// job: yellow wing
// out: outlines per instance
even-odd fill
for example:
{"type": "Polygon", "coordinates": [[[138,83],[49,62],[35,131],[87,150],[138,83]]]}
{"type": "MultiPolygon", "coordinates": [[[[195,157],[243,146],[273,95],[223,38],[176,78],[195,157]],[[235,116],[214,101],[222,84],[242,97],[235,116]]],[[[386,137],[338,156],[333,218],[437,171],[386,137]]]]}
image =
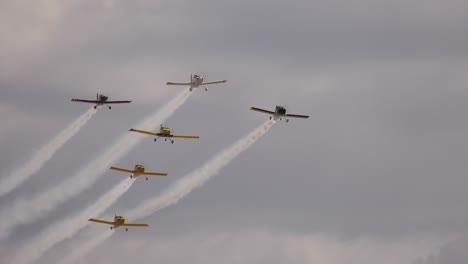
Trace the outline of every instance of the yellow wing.
{"type": "Polygon", "coordinates": [[[162,176],[166,176],[169,174],[165,172],[145,172],[141,174],[145,175],[149,175],[162,176]]]}
{"type": "Polygon", "coordinates": [[[94,218],[90,218],[88,221],[100,223],[114,225],[115,223],[114,221],[110,221],[99,219],[94,218]]]}
{"type": "Polygon", "coordinates": [[[131,131],[140,133],[152,135],[156,136],[157,134],[156,132],[148,131],[137,129],[131,128],[133,129],[128,130],[131,131]]]}
{"type": "Polygon", "coordinates": [[[135,171],[130,169],[123,168],[114,166],[111,166],[110,169],[115,170],[126,172],[131,173],[135,173],[135,171]]]}
{"type": "Polygon", "coordinates": [[[178,134],[174,134],[172,135],[171,136],[171,137],[178,138],[199,138],[199,136],[195,135],[190,135],[178,134]]]}
{"type": "Polygon", "coordinates": [[[124,223],[123,226],[147,226],[145,227],[149,226],[148,224],[144,223],[124,223]]]}

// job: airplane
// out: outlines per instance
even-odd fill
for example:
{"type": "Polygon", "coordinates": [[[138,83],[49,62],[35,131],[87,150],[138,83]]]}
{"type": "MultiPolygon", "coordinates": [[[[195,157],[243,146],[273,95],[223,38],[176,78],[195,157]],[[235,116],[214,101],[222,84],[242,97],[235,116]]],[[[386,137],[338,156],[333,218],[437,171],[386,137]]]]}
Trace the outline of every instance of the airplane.
{"type": "MultiPolygon", "coordinates": [[[[195,135],[172,134],[171,133],[171,129],[167,127],[163,127],[161,124],[160,128],[160,132],[159,133],[137,129],[131,128],[129,131],[152,135],[156,136],[157,137],[153,140],[156,142],[159,137],[164,137],[165,139],[163,140],[167,141],[169,137],[170,138],[199,138],[199,136],[195,135]]],[[[169,139],[171,143],[175,143],[173,139],[169,139]]]]}
{"type": "Polygon", "coordinates": [[[149,226],[148,224],[144,223],[133,223],[125,222],[125,218],[124,217],[115,215],[114,220],[115,221],[111,221],[100,219],[94,218],[90,218],[88,221],[106,224],[113,225],[109,228],[112,229],[110,230],[115,229],[121,226],[125,226],[126,227],[125,230],[128,231],[127,225],[128,226],[145,226],[145,227],[149,226]]]}
{"type": "Polygon", "coordinates": [[[208,82],[204,82],[204,78],[199,75],[190,75],[190,82],[188,83],[181,83],[171,82],[167,82],[166,85],[175,85],[186,86],[190,86],[190,91],[192,91],[194,89],[200,87],[198,86],[202,86],[206,89],[204,90],[207,91],[207,88],[203,86],[206,85],[223,83],[227,82],[227,80],[216,81],[208,82]]]}
{"type": "Polygon", "coordinates": [[[98,106],[107,105],[110,110],[111,108],[112,107],[108,104],[116,104],[129,103],[132,101],[108,101],[108,97],[104,95],[100,94],[96,94],[96,100],[92,100],[76,99],[71,99],[71,101],[75,102],[92,103],[96,105],[94,107],[96,110],[98,106]]]}
{"type": "Polygon", "coordinates": [[[275,111],[269,111],[267,110],[254,107],[251,107],[250,110],[256,111],[272,115],[271,117],[270,115],[270,121],[271,119],[278,120],[276,119],[282,120],[283,116],[285,118],[286,122],[290,122],[289,121],[288,117],[297,118],[302,118],[306,119],[310,117],[309,116],[303,115],[290,114],[286,114],[286,108],[282,106],[276,106],[275,111]]]}
{"type": "MultiPolygon", "coordinates": [[[[134,169],[133,170],[119,167],[113,166],[110,167],[110,169],[120,171],[131,173],[130,178],[136,178],[141,175],[163,176],[167,176],[169,174],[165,172],[157,172],[145,171],[145,167],[142,165],[135,165],[134,169]]],[[[146,176],[146,180],[148,180],[148,176],[146,176]]]]}

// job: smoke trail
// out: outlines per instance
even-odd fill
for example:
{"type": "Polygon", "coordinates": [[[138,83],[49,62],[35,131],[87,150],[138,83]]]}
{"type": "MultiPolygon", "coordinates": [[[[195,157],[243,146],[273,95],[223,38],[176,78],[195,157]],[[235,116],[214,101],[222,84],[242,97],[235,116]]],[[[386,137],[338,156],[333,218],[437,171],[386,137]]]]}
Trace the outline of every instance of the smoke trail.
{"type": "Polygon", "coordinates": [[[228,164],[241,153],[250,147],[270,129],[275,122],[269,120],[249,134],[239,140],[223,151],[215,155],[201,167],[190,173],[179,180],[171,187],[159,196],[141,203],[141,205],[125,215],[133,219],[137,219],[146,217],[166,207],[176,203],[181,199],[187,195],[194,189],[200,186],[214,175],[218,174],[221,169],[228,164]]]}
{"type": "Polygon", "coordinates": [[[39,258],[48,250],[58,243],[74,235],[89,223],[88,220],[91,217],[95,217],[101,214],[112,204],[116,202],[118,198],[122,196],[131,187],[135,180],[134,179],[127,178],[117,185],[105,194],[97,201],[82,212],[67,219],[59,222],[53,223],[46,229],[39,234],[24,245],[22,245],[22,249],[11,263],[33,263],[39,258]]]}
{"type": "Polygon", "coordinates": [[[101,232],[97,235],[94,235],[91,240],[89,240],[76,250],[75,247],[72,252],[68,254],[65,258],[60,261],[61,264],[72,264],[77,262],[78,260],[84,256],[88,255],[92,250],[102,243],[111,236],[114,233],[108,230],[106,230],[101,232]]]}
{"type": "MultiPolygon", "coordinates": [[[[10,206],[1,212],[0,217],[0,238],[8,237],[15,226],[32,222],[43,217],[49,212],[61,204],[75,196],[92,185],[98,178],[102,174],[108,169],[111,164],[121,158],[140,142],[143,138],[148,139],[148,137],[128,132],[126,132],[103,153],[98,157],[92,160],[88,165],[81,169],[74,175],[53,188],[40,194],[33,198],[29,199],[22,198],[17,200],[10,206]]],[[[185,90],[176,97],[170,101],[158,111],[136,126],[148,129],[155,129],[189,98],[190,91],[185,90]]]]}
{"type": "MultiPolygon", "coordinates": [[[[123,214],[131,219],[137,219],[146,217],[153,214],[158,211],[176,203],[196,188],[199,187],[213,176],[219,173],[222,168],[230,163],[236,157],[255,143],[259,139],[276,123],[269,120],[250,133],[233,144],[223,151],[216,154],[207,162],[201,167],[188,174],[180,179],[160,195],[154,198],[145,201],[141,203],[142,205],[131,211],[123,214]]],[[[83,256],[95,247],[106,240],[112,233],[109,235],[102,235],[90,238],[91,244],[86,244],[81,247],[74,248],[74,255],[79,256],[83,256]]],[[[76,257],[71,260],[75,261],[76,257]]]]}
{"type": "Polygon", "coordinates": [[[54,138],[36,152],[29,161],[21,165],[21,167],[13,170],[9,175],[0,179],[0,197],[6,195],[28,179],[34,174],[39,171],[48,160],[52,158],[56,151],[60,149],[70,138],[77,134],[80,129],[87,123],[96,112],[95,108],[91,108],[79,117],[54,138]]]}

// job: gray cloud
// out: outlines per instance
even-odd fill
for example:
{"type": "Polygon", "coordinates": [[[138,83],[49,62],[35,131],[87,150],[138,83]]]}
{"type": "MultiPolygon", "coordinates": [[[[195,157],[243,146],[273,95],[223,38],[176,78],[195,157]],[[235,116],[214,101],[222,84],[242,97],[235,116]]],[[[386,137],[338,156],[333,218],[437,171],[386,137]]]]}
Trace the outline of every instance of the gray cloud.
{"type": "MultiPolygon", "coordinates": [[[[465,120],[468,81],[466,4],[434,0],[417,3],[402,1],[342,1],[314,2],[248,1],[205,1],[69,1],[1,1],[0,6],[0,57],[0,114],[3,124],[0,128],[0,175],[26,159],[31,151],[37,148],[89,107],[69,102],[72,97],[92,97],[98,91],[117,99],[133,99],[132,104],[101,111],[30,181],[0,202],[0,210],[11,200],[41,192],[72,174],[148,113],[155,110],[184,87],[164,87],[166,81],[185,81],[191,73],[201,73],[209,79],[229,79],[228,84],[197,92],[166,123],[177,131],[201,134],[199,141],[178,141],[175,145],[153,144],[150,138],[116,165],[129,166],[139,163],[170,172],[170,177],[149,182],[138,181],[110,211],[119,212],[135,206],[140,201],[157,193],[262,122],[267,117],[247,110],[251,106],[272,108],[277,104],[285,104],[290,112],[310,114],[310,119],[277,124],[268,135],[232,163],[218,176],[177,205],[146,219],[158,231],[152,235],[141,234],[141,241],[162,243],[154,236],[161,235],[172,239],[171,250],[178,251],[193,244],[193,230],[255,230],[265,227],[274,233],[291,234],[298,240],[321,233],[335,237],[338,245],[350,239],[380,240],[383,244],[430,235],[437,243],[467,228],[465,160],[467,146],[464,139],[468,129],[465,120]]],[[[15,230],[12,239],[0,242],[3,248],[15,247],[36,234],[53,219],[70,216],[89,205],[122,177],[108,171],[93,188],[50,215],[48,219],[15,230]]],[[[75,239],[51,251],[41,263],[53,258],[63,247],[79,245],[83,240],[75,239]]],[[[194,258],[195,251],[179,256],[167,256],[167,262],[179,263],[194,258]]],[[[304,264],[310,260],[288,258],[288,253],[279,249],[274,258],[304,264]]],[[[146,249],[138,261],[164,260],[146,249]]],[[[96,251],[92,257],[105,261],[124,261],[96,251]]],[[[385,258],[392,251],[383,246],[372,259],[385,258]]],[[[265,261],[246,249],[245,261],[265,261]]],[[[246,231],[233,240],[249,239],[250,232],[246,231]]],[[[112,246],[102,246],[101,252],[111,252],[112,246]]],[[[349,255],[358,254],[359,249],[351,248],[349,255]]],[[[398,247],[404,251],[417,243],[398,247]]],[[[432,248],[424,243],[422,254],[432,248]]],[[[203,261],[219,260],[208,256],[203,261]]]]}

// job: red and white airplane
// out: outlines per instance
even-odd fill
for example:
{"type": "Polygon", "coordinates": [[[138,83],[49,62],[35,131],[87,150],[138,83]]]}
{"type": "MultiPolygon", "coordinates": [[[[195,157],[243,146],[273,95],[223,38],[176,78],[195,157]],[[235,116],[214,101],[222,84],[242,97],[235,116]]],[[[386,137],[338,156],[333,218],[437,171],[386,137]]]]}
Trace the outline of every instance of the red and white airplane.
{"type": "Polygon", "coordinates": [[[112,107],[108,104],[119,104],[128,103],[132,102],[127,100],[125,101],[108,101],[108,97],[104,95],[100,94],[96,94],[96,100],[75,99],[71,99],[71,101],[76,102],[90,103],[95,104],[94,108],[96,109],[98,106],[107,105],[110,110],[111,108],[112,107]]]}
{"type": "Polygon", "coordinates": [[[190,91],[192,91],[194,89],[200,87],[198,86],[203,86],[205,89],[206,92],[208,88],[204,87],[205,85],[218,84],[227,82],[227,80],[216,81],[208,82],[204,82],[204,78],[199,75],[191,75],[190,78],[190,82],[185,83],[167,82],[166,85],[175,85],[186,86],[190,86],[190,91]]]}

